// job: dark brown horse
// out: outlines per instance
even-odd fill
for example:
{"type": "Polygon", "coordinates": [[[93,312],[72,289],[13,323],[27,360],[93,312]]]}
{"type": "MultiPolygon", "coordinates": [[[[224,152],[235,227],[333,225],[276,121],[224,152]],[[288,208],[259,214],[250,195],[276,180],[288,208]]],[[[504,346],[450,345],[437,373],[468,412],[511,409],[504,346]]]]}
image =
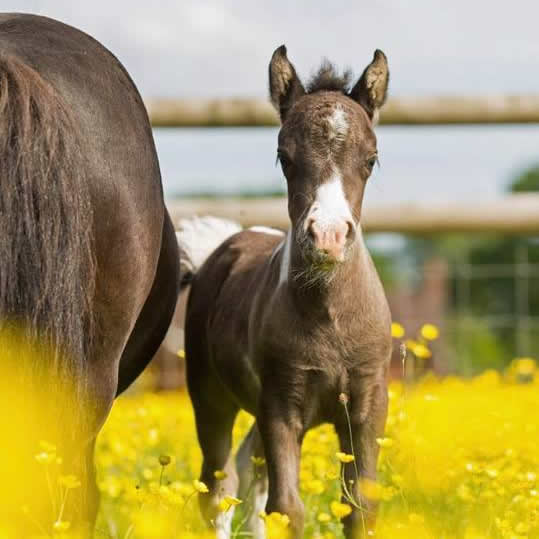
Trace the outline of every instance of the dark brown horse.
{"type": "Polygon", "coordinates": [[[356,84],[349,89],[347,76],[341,77],[326,63],[305,89],[281,46],[274,52],[269,69],[271,98],[283,121],[278,140],[278,157],[288,184],[288,205],[291,227],[287,234],[257,228],[234,234],[211,253],[206,262],[199,268],[205,236],[209,255],[223,225],[209,220],[194,221],[187,236],[180,235],[180,246],[189,260],[195,247],[198,260],[191,269],[192,285],[187,310],[185,330],[188,386],[196,416],[198,435],[204,458],[201,477],[211,492],[200,500],[204,517],[216,526],[220,538],[229,538],[231,513],[218,513],[217,505],[224,494],[244,496],[250,475],[250,455],[265,456],[268,476],[258,479],[251,491],[256,493],[251,527],[257,537],[264,536],[256,513],[266,505],[266,511],[288,514],[295,537],[302,537],[304,509],[298,493],[300,446],[306,430],[325,421],[335,425],[343,451],[354,454],[356,465],[345,465],[344,477],[348,486],[352,480],[357,508],[345,520],[346,537],[359,537],[374,529],[375,506],[359,489],[362,478],[375,479],[378,450],[376,438],[383,434],[387,407],[386,379],[391,351],[390,314],[381,283],[362,238],[360,218],[364,189],[378,155],[373,128],[378,110],[385,101],[388,81],[387,57],[379,50],[356,84]],[[256,423],[238,452],[238,475],[230,455],[232,426],[240,407],[255,415],[256,423]],[[217,482],[213,472],[225,468],[227,478],[217,482]],[[348,423],[343,402],[350,408],[348,423]]]}
{"type": "MultiPolygon", "coordinates": [[[[38,412],[55,409],[57,424],[68,411],[76,420],[62,444],[74,444],[84,457],[86,476],[93,474],[92,454],[95,438],[108,414],[115,397],[135,379],[155,353],[166,332],[175,307],[179,281],[177,241],[164,204],[159,166],[146,109],[128,73],[112,54],[91,37],[74,28],[48,18],[19,14],[2,14],[0,20],[0,336],[23,333],[23,340],[38,342],[34,355],[24,361],[26,372],[50,375],[46,378],[33,377],[34,387],[46,385],[48,400],[38,412]],[[70,384],[78,402],[64,402],[54,383],[61,380],[70,384]]],[[[83,489],[90,501],[84,520],[93,522],[96,510],[95,481],[90,476],[83,489]]],[[[31,385],[18,388],[29,392],[31,385]]],[[[68,472],[72,463],[63,462],[68,472]]]]}

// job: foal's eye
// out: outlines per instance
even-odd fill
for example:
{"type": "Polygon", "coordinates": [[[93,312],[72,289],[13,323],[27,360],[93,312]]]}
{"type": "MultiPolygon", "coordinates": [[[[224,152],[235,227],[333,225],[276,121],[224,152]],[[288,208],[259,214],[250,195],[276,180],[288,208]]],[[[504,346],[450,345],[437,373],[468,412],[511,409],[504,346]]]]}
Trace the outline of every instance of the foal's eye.
{"type": "Polygon", "coordinates": [[[376,156],[372,156],[374,157],[369,158],[367,162],[367,166],[369,170],[372,170],[374,166],[377,162],[378,161],[378,157],[376,156]]]}
{"type": "Polygon", "coordinates": [[[278,152],[277,155],[277,159],[281,164],[281,166],[283,170],[284,171],[291,166],[292,162],[288,156],[283,152],[278,152]]]}

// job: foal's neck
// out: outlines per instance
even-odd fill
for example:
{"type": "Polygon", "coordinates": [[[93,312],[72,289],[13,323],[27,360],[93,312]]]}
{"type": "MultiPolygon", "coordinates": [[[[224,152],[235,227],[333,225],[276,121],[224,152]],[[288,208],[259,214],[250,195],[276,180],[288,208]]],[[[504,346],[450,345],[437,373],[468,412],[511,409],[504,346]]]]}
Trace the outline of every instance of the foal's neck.
{"type": "Polygon", "coordinates": [[[337,315],[354,310],[368,284],[369,266],[369,256],[359,230],[349,257],[343,262],[338,263],[334,270],[327,275],[327,279],[310,279],[309,264],[302,255],[294,239],[293,234],[289,232],[285,240],[281,253],[280,284],[286,286],[294,301],[295,306],[303,313],[313,317],[317,315],[323,318],[333,318],[337,315]]]}

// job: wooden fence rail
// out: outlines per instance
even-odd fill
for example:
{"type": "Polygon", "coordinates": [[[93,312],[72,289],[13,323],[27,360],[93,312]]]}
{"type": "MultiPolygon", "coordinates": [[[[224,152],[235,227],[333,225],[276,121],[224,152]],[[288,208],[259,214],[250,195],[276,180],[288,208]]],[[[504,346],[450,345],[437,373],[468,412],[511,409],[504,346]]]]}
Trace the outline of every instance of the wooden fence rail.
{"type": "MultiPolygon", "coordinates": [[[[382,109],[380,123],[391,125],[479,124],[528,123],[539,123],[539,95],[493,96],[479,97],[461,97],[455,96],[412,98],[390,98],[386,106],[382,109]]],[[[238,99],[147,99],[146,104],[152,124],[156,127],[191,127],[198,126],[213,127],[236,126],[271,126],[278,125],[278,117],[268,100],[260,99],[236,98],[238,99]]]]}
{"type": "MultiPolygon", "coordinates": [[[[389,206],[366,206],[363,211],[362,226],[367,233],[395,233],[425,235],[447,233],[475,233],[521,235],[539,235],[539,194],[518,194],[484,202],[477,200],[466,203],[429,204],[421,203],[412,203],[389,206]]],[[[286,200],[282,198],[186,198],[179,200],[168,200],[167,205],[176,224],[181,218],[196,216],[211,215],[236,220],[244,226],[263,225],[286,229],[289,225],[286,200]]]]}

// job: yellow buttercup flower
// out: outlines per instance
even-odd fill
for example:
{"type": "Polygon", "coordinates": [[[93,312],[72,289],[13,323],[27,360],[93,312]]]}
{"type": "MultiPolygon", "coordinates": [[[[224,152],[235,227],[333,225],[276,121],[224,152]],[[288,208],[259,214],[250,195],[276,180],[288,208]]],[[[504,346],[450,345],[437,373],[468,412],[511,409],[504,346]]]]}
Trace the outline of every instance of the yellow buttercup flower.
{"type": "Polygon", "coordinates": [[[424,324],[421,329],[420,333],[423,338],[430,341],[435,340],[439,337],[439,330],[436,325],[430,324],[424,324]]]}
{"type": "Polygon", "coordinates": [[[384,437],[386,438],[376,438],[376,441],[379,446],[383,448],[389,448],[393,446],[394,444],[394,440],[390,438],[384,437]]]}
{"type": "Polygon", "coordinates": [[[54,531],[58,531],[58,532],[62,531],[66,531],[70,528],[71,524],[69,521],[59,520],[58,520],[54,522],[53,527],[54,531]]]}
{"type": "Polygon", "coordinates": [[[397,338],[399,339],[405,336],[405,332],[404,328],[401,324],[394,322],[391,325],[391,334],[393,338],[397,338]]]}
{"type": "Polygon", "coordinates": [[[369,500],[375,501],[381,499],[383,495],[383,488],[380,484],[375,481],[363,477],[360,481],[360,491],[363,496],[369,500]]]}
{"type": "Polygon", "coordinates": [[[355,459],[354,455],[348,454],[344,452],[336,452],[336,455],[339,461],[343,463],[349,463],[354,461],[355,459]]]}
{"type": "Polygon", "coordinates": [[[251,456],[250,459],[253,464],[257,467],[260,467],[265,465],[265,459],[261,457],[251,456]]]}
{"type": "Polygon", "coordinates": [[[318,514],[317,519],[320,523],[326,523],[330,521],[331,520],[331,516],[328,513],[322,512],[318,514]]]}
{"type": "Polygon", "coordinates": [[[73,489],[77,488],[81,486],[81,482],[80,481],[75,475],[64,475],[66,476],[61,476],[58,480],[59,484],[67,488],[68,489],[73,489]]]}
{"type": "Polygon", "coordinates": [[[41,452],[35,455],[35,459],[38,463],[43,464],[49,464],[56,461],[56,455],[53,453],[51,453],[44,451],[41,452]]]}
{"type": "Polygon", "coordinates": [[[231,508],[242,503],[242,500],[239,499],[235,497],[226,495],[228,496],[225,496],[219,501],[218,508],[220,512],[227,512],[231,508]]]}
{"type": "Polygon", "coordinates": [[[341,503],[337,501],[332,501],[330,505],[331,511],[335,517],[339,519],[343,518],[347,516],[352,512],[352,508],[349,504],[341,503]]]}
{"type": "Polygon", "coordinates": [[[195,479],[196,480],[193,480],[192,484],[196,492],[201,493],[205,493],[209,492],[209,490],[205,483],[195,479]]]}
{"type": "Polygon", "coordinates": [[[420,359],[427,359],[431,357],[432,353],[429,348],[425,345],[420,343],[416,343],[411,350],[416,357],[420,359]]]}

